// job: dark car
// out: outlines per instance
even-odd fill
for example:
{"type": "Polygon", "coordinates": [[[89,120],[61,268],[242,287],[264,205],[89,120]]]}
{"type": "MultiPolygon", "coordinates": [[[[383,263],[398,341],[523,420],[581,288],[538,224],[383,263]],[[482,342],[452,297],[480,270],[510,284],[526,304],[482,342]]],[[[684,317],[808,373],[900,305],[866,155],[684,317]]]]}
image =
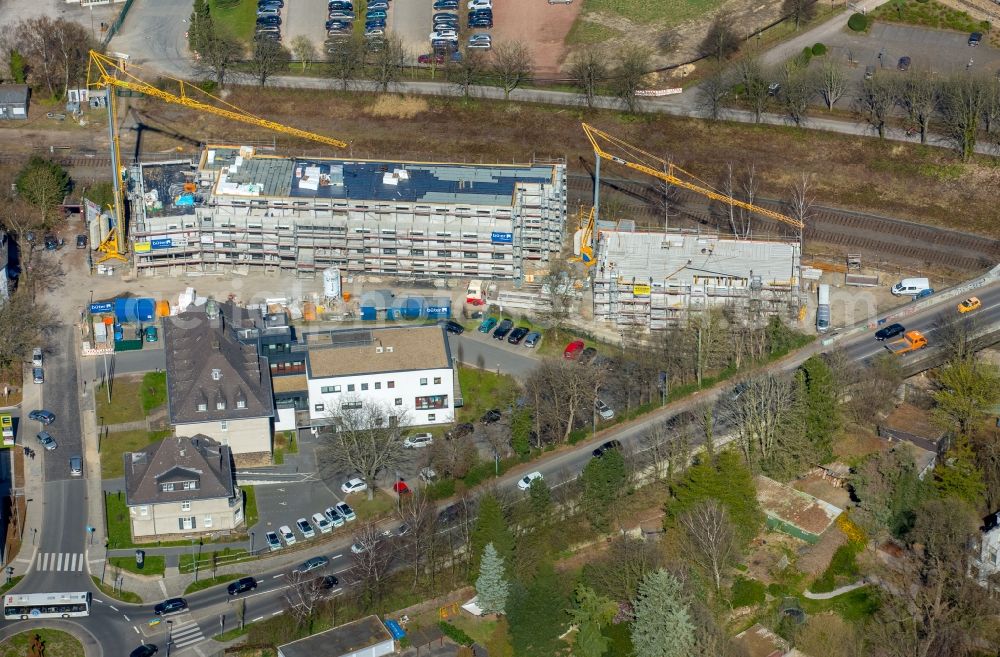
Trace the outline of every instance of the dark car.
{"type": "Polygon", "coordinates": [[[57,249],[59,245],[58,239],[53,235],[44,235],[44,246],[46,250],[52,251],[57,249]]]}
{"type": "Polygon", "coordinates": [[[582,364],[587,364],[592,362],[596,358],[597,354],[596,348],[592,347],[586,347],[580,354],[578,358],[578,362],[582,364]]]}
{"type": "Polygon", "coordinates": [[[228,595],[236,595],[247,591],[251,591],[257,588],[258,584],[254,577],[243,577],[229,584],[227,588],[228,595]]]}
{"type": "Polygon", "coordinates": [[[903,56],[898,61],[898,71],[906,71],[910,68],[911,62],[911,58],[908,56],[903,56]]]}
{"type": "Polygon", "coordinates": [[[536,346],[542,337],[540,333],[535,331],[532,331],[525,336],[524,345],[525,347],[532,348],[536,346]]]}
{"type": "Polygon", "coordinates": [[[153,644],[142,644],[130,653],[130,657],[150,657],[158,652],[157,646],[153,644]]]}
{"type": "Polygon", "coordinates": [[[80,234],[76,236],[76,248],[81,249],[86,248],[87,244],[87,236],[84,234],[80,234]]]}
{"type": "Polygon", "coordinates": [[[503,319],[497,326],[493,333],[493,338],[500,340],[504,339],[509,334],[513,327],[513,322],[509,319],[503,319]]]}
{"type": "Polygon", "coordinates": [[[451,20],[458,21],[458,15],[454,13],[446,12],[441,12],[433,14],[432,21],[436,22],[440,20],[451,20]]]}
{"type": "Polygon", "coordinates": [[[906,328],[901,324],[897,323],[893,323],[875,332],[874,336],[876,340],[881,341],[888,340],[904,333],[906,328]]]}
{"type": "Polygon", "coordinates": [[[493,27],[493,23],[492,19],[486,18],[480,19],[470,20],[468,24],[468,28],[484,28],[488,29],[493,27]]]}
{"type": "Polygon", "coordinates": [[[330,590],[339,585],[339,579],[333,575],[328,575],[316,579],[316,585],[319,589],[326,590],[330,590]]]}
{"type": "Polygon", "coordinates": [[[262,8],[266,5],[275,5],[280,8],[284,8],[284,0],[258,0],[258,8],[262,8]]]}
{"type": "Polygon", "coordinates": [[[328,4],[328,9],[346,9],[353,10],[353,3],[348,0],[331,0],[328,4]]]}
{"type": "Polygon", "coordinates": [[[154,606],[154,614],[159,616],[183,612],[188,609],[188,605],[185,599],[180,597],[168,599],[154,606]]]}
{"type": "Polygon", "coordinates": [[[445,433],[445,439],[450,440],[457,439],[474,433],[475,429],[474,425],[470,423],[463,423],[457,425],[449,431],[445,433]]]}
{"type": "Polygon", "coordinates": [[[260,2],[258,5],[258,11],[267,10],[280,10],[284,5],[274,0],[267,0],[264,2],[260,2]]]}
{"type": "Polygon", "coordinates": [[[254,40],[258,41],[267,40],[276,41],[274,42],[280,41],[281,36],[279,30],[275,29],[276,30],[257,30],[254,36],[254,40]]]}
{"type": "Polygon", "coordinates": [[[441,10],[454,10],[458,9],[458,0],[435,0],[433,7],[434,11],[441,10]]]}
{"type": "Polygon", "coordinates": [[[980,45],[983,35],[979,32],[974,32],[969,35],[968,41],[968,45],[973,47],[980,45]]]}
{"type": "Polygon", "coordinates": [[[280,17],[274,16],[266,16],[257,18],[257,26],[277,27],[281,25],[282,21],[280,17]]]}
{"type": "Polygon", "coordinates": [[[524,337],[529,333],[529,329],[525,327],[518,327],[513,329],[507,339],[508,343],[513,344],[520,344],[524,337]]]}
{"type": "Polygon", "coordinates": [[[341,30],[346,31],[352,29],[352,25],[350,22],[337,20],[327,20],[325,26],[328,31],[333,30],[341,30]]]}
{"type": "Polygon", "coordinates": [[[502,414],[500,410],[496,409],[489,409],[480,419],[480,421],[485,424],[491,424],[500,421],[502,418],[502,414]]]}
{"type": "Polygon", "coordinates": [[[440,525],[450,525],[456,522],[460,515],[460,505],[454,504],[443,509],[438,515],[437,522],[440,525]]]}
{"type": "Polygon", "coordinates": [[[29,419],[40,422],[44,425],[49,425],[55,420],[55,416],[52,412],[42,409],[40,410],[33,410],[28,414],[29,419]]]}
{"type": "Polygon", "coordinates": [[[318,556],[309,559],[295,567],[292,572],[295,573],[306,573],[316,569],[323,568],[329,564],[329,559],[322,556],[318,556]]]}
{"type": "Polygon", "coordinates": [[[602,457],[607,451],[619,449],[621,445],[620,441],[611,439],[592,451],[593,457],[598,458],[602,457]]]}
{"type": "MultiPolygon", "coordinates": [[[[457,335],[464,333],[464,327],[460,324],[452,320],[447,320],[444,325],[445,330],[449,333],[457,335]]],[[[435,60],[435,63],[443,63],[443,57],[440,61],[435,60]]],[[[422,63],[428,63],[427,61],[422,63]]]]}

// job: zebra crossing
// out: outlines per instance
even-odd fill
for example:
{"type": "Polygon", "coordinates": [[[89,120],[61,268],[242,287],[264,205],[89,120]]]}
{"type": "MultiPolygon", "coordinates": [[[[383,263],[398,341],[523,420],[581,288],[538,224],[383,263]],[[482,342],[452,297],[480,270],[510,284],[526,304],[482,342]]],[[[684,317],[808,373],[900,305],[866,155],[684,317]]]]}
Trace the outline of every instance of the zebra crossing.
{"type": "Polygon", "coordinates": [[[85,557],[83,553],[48,553],[44,552],[38,554],[35,561],[35,571],[42,571],[80,572],[84,570],[85,557]]]}
{"type": "Polygon", "coordinates": [[[171,635],[171,644],[174,649],[181,649],[205,640],[205,638],[199,626],[195,621],[187,624],[178,626],[173,629],[171,635]]]}

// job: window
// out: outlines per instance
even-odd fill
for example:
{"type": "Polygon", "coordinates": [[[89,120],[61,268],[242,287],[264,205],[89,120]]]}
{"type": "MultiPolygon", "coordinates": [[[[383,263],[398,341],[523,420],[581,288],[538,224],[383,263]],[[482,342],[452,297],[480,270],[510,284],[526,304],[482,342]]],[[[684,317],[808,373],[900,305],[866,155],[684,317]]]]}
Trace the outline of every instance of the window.
{"type": "Polygon", "coordinates": [[[198,412],[203,412],[207,411],[207,403],[199,403],[197,407],[198,412]]]}
{"type": "Polygon", "coordinates": [[[332,393],[336,393],[340,392],[340,386],[322,386],[321,389],[321,393],[326,394],[332,393]]]}
{"type": "Polygon", "coordinates": [[[228,421],[226,420],[221,420],[220,423],[220,430],[223,431],[228,431],[229,425],[228,421]]]}
{"type": "Polygon", "coordinates": [[[205,516],[203,520],[203,526],[207,528],[208,528],[212,527],[213,521],[212,516],[205,516]]]}
{"type": "Polygon", "coordinates": [[[402,398],[395,398],[395,405],[397,406],[401,406],[403,402],[402,398]]]}
{"type": "Polygon", "coordinates": [[[350,392],[354,392],[355,390],[355,384],[348,384],[347,387],[347,391],[350,392]]]}
{"type": "Polygon", "coordinates": [[[241,399],[237,400],[236,407],[239,409],[245,409],[246,407],[246,401],[241,399]]]}
{"type": "Polygon", "coordinates": [[[139,510],[140,516],[148,516],[149,512],[149,507],[144,505],[139,507],[139,510]]]}
{"type": "Polygon", "coordinates": [[[183,483],[183,490],[196,490],[198,486],[196,481],[187,481],[183,483]]]}
{"type": "Polygon", "coordinates": [[[451,256],[451,251],[441,250],[440,250],[436,252],[437,257],[450,258],[451,256]]]}
{"type": "Polygon", "coordinates": [[[325,404],[319,403],[321,404],[314,404],[314,411],[317,412],[323,412],[325,408],[325,404]]]}
{"type": "Polygon", "coordinates": [[[191,530],[196,528],[196,522],[194,517],[183,517],[178,519],[179,529],[184,530],[191,530]]]}
{"type": "Polygon", "coordinates": [[[387,388],[390,389],[394,389],[394,381],[391,380],[387,382],[387,388]]]}
{"type": "Polygon", "coordinates": [[[493,253],[492,255],[492,259],[497,260],[503,260],[505,256],[504,255],[503,253],[493,253]]]}
{"type": "Polygon", "coordinates": [[[411,249],[411,255],[414,256],[424,256],[425,254],[424,250],[422,249],[411,249]]]}
{"type": "Polygon", "coordinates": [[[428,379],[426,378],[420,378],[419,384],[422,386],[426,386],[428,383],[428,379]]]}
{"type": "Polygon", "coordinates": [[[362,402],[358,401],[351,402],[346,402],[341,404],[342,410],[356,410],[362,408],[362,402]]]}
{"type": "Polygon", "coordinates": [[[429,396],[416,397],[414,400],[414,405],[417,410],[442,409],[446,408],[448,404],[448,395],[433,395],[429,396]]]}
{"type": "Polygon", "coordinates": [[[366,383],[362,383],[361,386],[361,391],[366,391],[369,389],[369,385],[366,383]]]}
{"type": "Polygon", "coordinates": [[[463,252],[463,257],[469,259],[473,259],[478,258],[478,254],[475,252],[471,252],[465,251],[467,252],[463,252]]]}
{"type": "Polygon", "coordinates": [[[435,384],[441,384],[442,380],[441,377],[434,377],[433,382],[435,384]]]}
{"type": "Polygon", "coordinates": [[[381,382],[375,382],[374,385],[374,389],[376,390],[380,390],[381,388],[381,382]]]}
{"type": "Polygon", "coordinates": [[[219,410],[225,410],[226,406],[226,405],[225,401],[221,400],[220,400],[216,402],[216,409],[219,410]]]}
{"type": "Polygon", "coordinates": [[[238,522],[241,518],[243,513],[242,506],[238,506],[234,514],[234,520],[238,522]]]}
{"type": "Polygon", "coordinates": [[[174,484],[172,483],[165,483],[161,484],[161,491],[166,492],[172,492],[174,489],[174,484]]]}
{"type": "Polygon", "coordinates": [[[191,502],[189,501],[183,501],[185,502],[181,502],[181,511],[190,511],[191,509],[191,502]]]}
{"type": "Polygon", "coordinates": [[[428,421],[435,421],[437,415],[432,413],[427,416],[428,421]]]}
{"type": "Polygon", "coordinates": [[[217,381],[221,379],[221,370],[219,369],[212,369],[211,374],[212,379],[217,381]]]}

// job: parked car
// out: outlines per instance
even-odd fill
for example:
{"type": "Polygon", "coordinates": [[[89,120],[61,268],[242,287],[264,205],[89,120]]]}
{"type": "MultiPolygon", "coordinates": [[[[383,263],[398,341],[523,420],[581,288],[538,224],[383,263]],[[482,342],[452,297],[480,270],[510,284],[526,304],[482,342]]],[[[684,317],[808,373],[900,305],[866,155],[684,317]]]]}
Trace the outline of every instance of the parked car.
{"type": "Polygon", "coordinates": [[[911,58],[908,56],[902,56],[898,61],[898,65],[897,67],[899,71],[906,71],[910,68],[911,62],[911,58]]]}
{"type": "Polygon", "coordinates": [[[440,10],[454,10],[458,9],[458,0],[436,0],[433,4],[433,8],[435,11],[440,10]]]}
{"type": "Polygon", "coordinates": [[[321,513],[314,513],[311,519],[313,524],[322,534],[331,533],[333,529],[332,523],[321,513]]]}
{"type": "MultiPolygon", "coordinates": [[[[462,334],[465,330],[463,326],[457,322],[453,320],[448,320],[444,323],[444,327],[447,332],[451,334],[458,335],[462,334]]],[[[435,63],[444,63],[442,61],[435,63]]]]}
{"type": "Polygon", "coordinates": [[[151,657],[158,652],[157,646],[153,644],[143,644],[132,650],[129,657],[151,657]]]}
{"type": "Polygon", "coordinates": [[[44,236],[44,245],[46,250],[52,251],[56,250],[59,246],[59,241],[55,235],[48,234],[44,236]]]}
{"type": "Polygon", "coordinates": [[[475,427],[470,423],[464,423],[456,425],[445,434],[445,440],[452,440],[464,437],[465,436],[474,433],[475,427]]]}
{"type": "Polygon", "coordinates": [[[359,540],[351,545],[351,552],[356,555],[362,554],[366,552],[370,549],[370,546],[364,542],[359,540]]]}
{"type": "Polygon", "coordinates": [[[76,248],[81,249],[86,248],[87,244],[87,236],[84,234],[78,234],[76,237],[76,248]]]}
{"type": "Polygon", "coordinates": [[[396,537],[401,537],[407,534],[410,530],[410,526],[406,523],[401,523],[396,529],[394,533],[396,537]]]}
{"type": "Polygon", "coordinates": [[[525,327],[515,327],[511,332],[507,339],[508,343],[513,344],[519,344],[529,332],[529,329],[525,327]]]}
{"type": "Polygon", "coordinates": [[[378,1],[370,3],[367,7],[367,10],[369,14],[373,11],[388,11],[389,7],[388,3],[383,1],[381,2],[378,1]]]}
{"type": "Polygon", "coordinates": [[[144,329],[144,336],[145,342],[150,343],[154,343],[158,341],[158,329],[154,326],[149,326],[144,329]]]}
{"type": "Polygon", "coordinates": [[[479,49],[491,49],[491,37],[487,34],[475,34],[470,36],[467,45],[468,48],[479,49]]]}
{"type": "MultiPolygon", "coordinates": [[[[442,54],[435,54],[423,54],[418,56],[417,60],[418,64],[435,64],[439,65],[445,63],[445,56],[442,54]]],[[[450,333],[454,333],[450,329],[449,331],[446,325],[446,329],[450,333]]]]}
{"type": "Polygon", "coordinates": [[[530,331],[525,337],[523,344],[524,347],[532,348],[536,347],[542,336],[539,332],[535,331],[530,331]]]}
{"type": "Polygon", "coordinates": [[[498,321],[496,317],[486,317],[483,321],[478,328],[479,332],[487,334],[497,325],[498,321]]]}
{"type": "Polygon", "coordinates": [[[276,9],[261,9],[263,10],[258,10],[257,14],[257,18],[265,17],[270,16],[275,16],[275,17],[279,16],[279,11],[276,9]]]}
{"type": "Polygon", "coordinates": [[[595,401],[595,409],[599,416],[604,420],[610,420],[614,418],[614,411],[602,400],[598,398],[595,401]]]}
{"type": "Polygon", "coordinates": [[[592,362],[597,356],[597,352],[596,348],[592,347],[586,347],[580,354],[578,360],[582,364],[588,364],[592,362]]]}
{"type": "Polygon", "coordinates": [[[41,431],[36,436],[36,438],[46,451],[53,451],[58,447],[57,443],[53,437],[46,431],[41,431]]]}
{"type": "Polygon", "coordinates": [[[275,15],[271,15],[267,16],[261,16],[256,19],[256,24],[260,26],[276,27],[281,25],[282,21],[280,17],[275,15]]]}
{"type": "Polygon", "coordinates": [[[188,606],[187,601],[183,598],[180,597],[168,599],[155,605],[154,610],[154,614],[158,616],[162,616],[176,613],[180,613],[187,610],[188,606]]]}
{"type": "Polygon", "coordinates": [[[982,42],[983,34],[979,32],[972,32],[968,39],[968,45],[972,47],[978,46],[982,42]]]}
{"type": "Polygon", "coordinates": [[[77,455],[69,458],[70,475],[76,477],[82,476],[83,472],[83,467],[82,460],[81,456],[77,455]]]}
{"type": "Polygon", "coordinates": [[[519,480],[517,484],[519,489],[525,491],[529,489],[533,481],[537,479],[543,479],[542,473],[535,471],[528,474],[519,480]]]}
{"type": "Polygon", "coordinates": [[[906,329],[902,324],[897,323],[893,323],[875,332],[874,336],[877,341],[884,341],[893,338],[904,333],[906,329]]]}
{"type": "Polygon", "coordinates": [[[258,584],[255,578],[247,576],[230,583],[227,587],[227,594],[231,596],[253,590],[257,588],[258,584]]]}
{"type": "Polygon", "coordinates": [[[48,425],[55,421],[55,416],[52,412],[42,409],[32,411],[28,414],[29,419],[37,421],[44,425],[48,425]]]}
{"type": "Polygon", "coordinates": [[[403,448],[417,448],[433,445],[433,436],[431,433],[423,432],[408,436],[403,440],[403,448]]]}
{"type": "Polygon", "coordinates": [[[509,319],[503,319],[497,326],[493,333],[493,338],[501,340],[509,334],[513,327],[513,322],[509,319]]]}
{"type": "Polygon", "coordinates": [[[32,367],[43,367],[43,350],[37,347],[33,348],[32,357],[32,367]]]}
{"type": "Polygon", "coordinates": [[[492,9],[492,0],[469,0],[466,7],[470,10],[482,8],[487,8],[492,9]]]}
{"type": "Polygon", "coordinates": [[[329,507],[324,510],[324,515],[332,526],[332,527],[337,528],[342,526],[346,523],[344,517],[339,513],[335,507],[329,507]]]}
{"type": "Polygon", "coordinates": [[[490,424],[498,422],[502,419],[502,412],[498,409],[489,409],[480,419],[480,421],[485,424],[490,424]]]}
{"type": "Polygon", "coordinates": [[[327,31],[348,31],[352,29],[352,23],[347,21],[337,20],[327,20],[325,26],[327,31]]]}
{"type": "Polygon", "coordinates": [[[584,349],[586,344],[581,340],[576,340],[567,344],[564,350],[564,358],[572,360],[576,360],[584,349]]]}
{"type": "Polygon", "coordinates": [[[348,0],[331,0],[328,4],[328,10],[337,9],[344,9],[353,10],[353,3],[348,0]]]}
{"type": "Polygon", "coordinates": [[[396,494],[400,496],[412,493],[409,487],[403,479],[399,479],[398,481],[393,484],[393,490],[396,494]]]}
{"type": "Polygon", "coordinates": [[[618,449],[622,446],[619,440],[610,440],[593,450],[592,454],[594,458],[599,458],[609,451],[618,449]]]}
{"type": "Polygon", "coordinates": [[[293,574],[301,574],[310,572],[317,569],[325,567],[329,564],[329,559],[322,556],[317,556],[306,560],[297,566],[292,570],[293,574]]]}
{"type": "Polygon", "coordinates": [[[306,540],[315,536],[315,531],[306,518],[301,518],[296,521],[296,525],[306,540]]]}
{"type": "Polygon", "coordinates": [[[356,520],[356,515],[353,509],[345,502],[341,502],[334,507],[337,512],[343,517],[345,521],[352,521],[356,520]]]}
{"type": "Polygon", "coordinates": [[[287,546],[290,546],[296,543],[296,538],[294,534],[291,529],[287,526],[281,526],[278,531],[281,537],[287,546]]]}
{"type": "Polygon", "coordinates": [[[341,486],[342,493],[349,494],[366,491],[368,487],[365,481],[359,478],[355,477],[350,479],[341,486]]]}
{"type": "Polygon", "coordinates": [[[33,384],[44,384],[44,372],[43,368],[39,367],[34,367],[32,371],[33,384]]]}
{"type": "Polygon", "coordinates": [[[452,29],[446,29],[430,33],[429,38],[431,40],[446,40],[457,39],[457,34],[456,30],[452,29]]]}
{"type": "Polygon", "coordinates": [[[265,534],[266,545],[267,544],[270,551],[280,550],[282,546],[278,535],[274,532],[270,532],[270,531],[265,534]]]}
{"type": "Polygon", "coordinates": [[[492,18],[486,17],[477,17],[468,21],[468,28],[473,29],[491,29],[493,26],[493,22],[492,18]]]}
{"type": "Polygon", "coordinates": [[[458,18],[458,14],[450,12],[440,12],[433,14],[432,19],[435,23],[439,20],[449,19],[457,22],[458,18]]]}

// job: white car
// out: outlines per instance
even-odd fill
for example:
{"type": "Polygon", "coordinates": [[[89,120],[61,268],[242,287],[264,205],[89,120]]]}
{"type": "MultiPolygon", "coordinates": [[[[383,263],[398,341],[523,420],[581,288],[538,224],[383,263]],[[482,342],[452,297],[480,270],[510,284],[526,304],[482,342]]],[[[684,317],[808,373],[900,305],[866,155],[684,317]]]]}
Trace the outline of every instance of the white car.
{"type": "Polygon", "coordinates": [[[344,518],[334,507],[325,508],[324,514],[331,525],[335,528],[343,526],[346,523],[344,518]]]}
{"type": "Polygon", "coordinates": [[[492,9],[492,0],[470,0],[467,6],[469,10],[482,9],[492,9]]]}
{"type": "Polygon", "coordinates": [[[431,41],[440,40],[456,41],[458,39],[456,30],[444,29],[430,33],[429,38],[431,41]]]}
{"type": "Polygon", "coordinates": [[[418,433],[411,436],[406,437],[403,442],[403,448],[417,448],[433,445],[433,435],[430,433],[418,433]]]}
{"type": "Polygon", "coordinates": [[[367,484],[361,479],[356,477],[350,479],[341,486],[341,489],[344,494],[348,494],[362,492],[367,490],[367,484]]]}
{"type": "Polygon", "coordinates": [[[313,528],[305,518],[301,518],[296,521],[296,525],[306,540],[315,536],[315,532],[313,528]]]}
{"type": "Polygon", "coordinates": [[[359,540],[351,545],[351,552],[357,555],[366,552],[370,549],[369,546],[359,540]]]}
{"type": "Polygon", "coordinates": [[[595,401],[595,410],[603,420],[612,420],[615,416],[614,411],[602,400],[598,398],[595,401]]]}
{"type": "Polygon", "coordinates": [[[476,34],[476,35],[471,36],[466,47],[474,49],[491,49],[491,37],[488,35],[484,35],[476,34]]]}
{"type": "Polygon", "coordinates": [[[543,475],[539,471],[535,471],[528,474],[518,481],[518,488],[526,492],[530,487],[533,481],[537,479],[543,479],[543,475]]]}
{"type": "Polygon", "coordinates": [[[333,528],[332,524],[322,513],[315,513],[312,517],[312,522],[319,531],[324,534],[332,532],[333,528]]]}
{"type": "Polygon", "coordinates": [[[291,529],[287,526],[281,526],[278,531],[280,536],[288,547],[296,543],[296,538],[294,534],[291,529]]]}

